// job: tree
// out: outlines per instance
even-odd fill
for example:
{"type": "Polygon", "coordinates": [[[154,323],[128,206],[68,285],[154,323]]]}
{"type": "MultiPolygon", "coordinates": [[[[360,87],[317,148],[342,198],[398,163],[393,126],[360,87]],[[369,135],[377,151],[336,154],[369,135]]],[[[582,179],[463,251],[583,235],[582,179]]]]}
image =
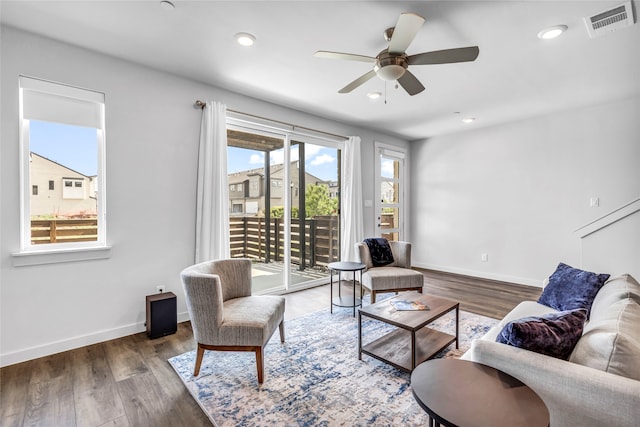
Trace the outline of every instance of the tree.
{"type": "MultiPolygon", "coordinates": [[[[277,207],[272,207],[270,211],[271,217],[272,218],[283,218],[284,216],[284,207],[282,206],[275,206],[277,207]]],[[[293,207],[292,210],[292,218],[298,218],[299,215],[297,207],[293,207]]]]}
{"type": "Polygon", "coordinates": [[[329,192],[327,187],[323,185],[308,184],[306,188],[305,197],[305,202],[306,218],[312,218],[318,216],[333,215],[337,214],[338,208],[338,199],[329,197],[329,192]]]}

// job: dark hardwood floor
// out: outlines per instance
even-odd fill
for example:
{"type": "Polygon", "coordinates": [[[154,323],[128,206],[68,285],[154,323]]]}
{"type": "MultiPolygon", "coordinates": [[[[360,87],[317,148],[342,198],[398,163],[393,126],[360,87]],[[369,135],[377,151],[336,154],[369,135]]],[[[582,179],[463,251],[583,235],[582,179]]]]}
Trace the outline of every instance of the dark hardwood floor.
{"type": "MultiPolygon", "coordinates": [[[[5,367],[0,370],[0,427],[20,426],[172,426],[206,426],[211,424],[168,363],[166,359],[195,348],[190,323],[180,323],[176,334],[152,340],[141,333],[5,367]]],[[[460,301],[461,309],[496,318],[500,318],[522,300],[537,299],[542,289],[421,269],[425,276],[424,292],[460,301]]],[[[329,286],[325,285],[287,295],[285,319],[287,320],[329,307],[329,286]]],[[[343,288],[348,292],[350,285],[343,288]]]]}

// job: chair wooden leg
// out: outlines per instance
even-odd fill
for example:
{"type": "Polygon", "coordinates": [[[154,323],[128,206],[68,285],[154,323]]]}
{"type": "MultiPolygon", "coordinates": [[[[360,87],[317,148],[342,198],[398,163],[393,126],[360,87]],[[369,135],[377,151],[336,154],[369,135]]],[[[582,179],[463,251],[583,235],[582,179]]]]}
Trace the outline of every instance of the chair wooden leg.
{"type": "Polygon", "coordinates": [[[281,343],[284,343],[285,341],[284,323],[284,319],[279,325],[279,330],[281,343]]]}
{"type": "Polygon", "coordinates": [[[263,383],[264,375],[264,369],[263,348],[261,347],[256,347],[255,353],[256,355],[257,371],[258,379],[258,383],[261,384],[263,383]]]}
{"type": "Polygon", "coordinates": [[[373,305],[376,301],[376,292],[372,290],[371,293],[371,302],[373,305]]]}
{"type": "Polygon", "coordinates": [[[194,376],[198,376],[200,368],[202,362],[205,349],[203,348],[201,344],[198,344],[197,351],[197,355],[195,363],[194,372],[194,376]]]}

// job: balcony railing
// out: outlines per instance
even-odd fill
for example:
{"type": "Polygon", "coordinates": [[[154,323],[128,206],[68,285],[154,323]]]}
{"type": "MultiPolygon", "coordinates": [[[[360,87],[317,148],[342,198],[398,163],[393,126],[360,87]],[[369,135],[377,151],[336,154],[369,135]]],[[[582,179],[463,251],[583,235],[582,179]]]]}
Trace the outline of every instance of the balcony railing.
{"type": "MultiPolygon", "coordinates": [[[[284,258],[284,220],[280,218],[271,218],[269,224],[269,233],[267,233],[267,223],[265,218],[255,217],[231,217],[230,221],[231,257],[245,257],[265,262],[268,260],[281,262],[284,258]]],[[[296,218],[291,220],[291,259],[294,264],[310,267],[321,267],[339,260],[339,221],[337,216],[327,216],[304,220],[304,263],[301,262],[301,233],[300,220],[296,218]]]]}
{"type": "MultiPolygon", "coordinates": [[[[269,261],[282,261],[284,257],[284,219],[271,217],[268,235],[266,219],[258,217],[231,217],[230,222],[230,249],[232,257],[245,257],[264,262],[269,261]]],[[[294,264],[305,267],[322,267],[339,260],[339,221],[337,216],[327,216],[304,220],[304,262],[301,262],[301,239],[300,220],[296,218],[291,220],[291,259],[294,264]]],[[[97,240],[97,219],[54,219],[50,220],[31,220],[31,241],[34,244],[93,241],[97,240]]]]}

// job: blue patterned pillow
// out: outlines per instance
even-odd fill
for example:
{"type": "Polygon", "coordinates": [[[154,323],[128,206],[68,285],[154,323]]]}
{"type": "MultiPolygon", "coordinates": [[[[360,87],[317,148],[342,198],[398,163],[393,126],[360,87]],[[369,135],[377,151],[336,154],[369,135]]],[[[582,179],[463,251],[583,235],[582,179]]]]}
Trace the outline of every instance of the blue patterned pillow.
{"type": "Polygon", "coordinates": [[[393,255],[388,241],[384,238],[368,238],[364,239],[364,243],[366,243],[368,247],[374,267],[378,267],[387,265],[393,263],[394,261],[393,255]]]}
{"type": "Polygon", "coordinates": [[[563,263],[560,263],[554,273],[550,276],[548,285],[544,289],[542,294],[537,302],[561,311],[582,308],[586,309],[588,317],[594,299],[599,290],[609,278],[610,274],[598,274],[571,267],[563,263]]]}
{"type": "Polygon", "coordinates": [[[565,360],[569,358],[578,341],[581,337],[588,312],[584,309],[578,309],[544,315],[539,317],[527,317],[510,322],[506,324],[496,338],[497,342],[532,351],[565,360]]]}

